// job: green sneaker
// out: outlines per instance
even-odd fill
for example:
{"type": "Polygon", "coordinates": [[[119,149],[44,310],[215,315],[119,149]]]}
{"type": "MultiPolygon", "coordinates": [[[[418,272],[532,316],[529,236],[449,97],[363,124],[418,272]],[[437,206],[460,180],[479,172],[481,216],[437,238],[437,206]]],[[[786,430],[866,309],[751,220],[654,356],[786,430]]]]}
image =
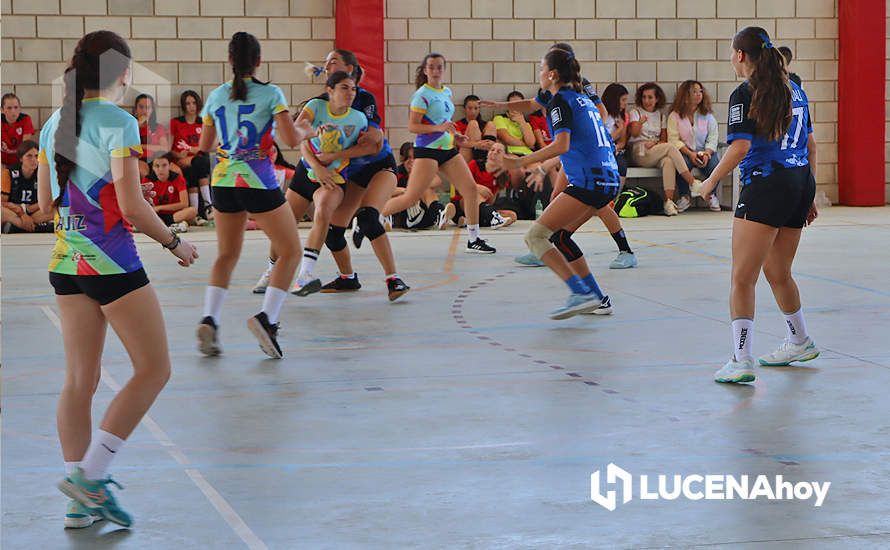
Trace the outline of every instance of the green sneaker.
{"type": "Polygon", "coordinates": [[[91,510],[76,500],[73,499],[69,501],[64,521],[64,528],[79,529],[89,527],[97,521],[101,521],[103,517],[99,515],[93,515],[91,510]]]}
{"type": "Polygon", "coordinates": [[[133,523],[130,515],[118,506],[113,494],[106,486],[112,484],[121,489],[124,488],[110,477],[103,480],[90,480],[85,478],[82,469],[78,467],[66,478],[59,482],[58,487],[64,494],[77,501],[90,510],[92,514],[97,514],[117,524],[128,527],[133,523]]]}

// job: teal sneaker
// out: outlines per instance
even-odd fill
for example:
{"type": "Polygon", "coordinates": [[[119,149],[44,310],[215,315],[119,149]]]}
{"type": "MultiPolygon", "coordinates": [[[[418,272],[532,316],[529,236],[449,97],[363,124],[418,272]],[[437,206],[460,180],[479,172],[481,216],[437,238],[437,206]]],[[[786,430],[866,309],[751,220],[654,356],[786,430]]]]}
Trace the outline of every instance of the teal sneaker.
{"type": "Polygon", "coordinates": [[[514,257],[514,261],[518,264],[523,266],[532,267],[541,267],[546,265],[534,254],[532,253],[527,253],[527,254],[514,257]]]}
{"type": "Polygon", "coordinates": [[[90,527],[94,523],[103,519],[101,515],[94,515],[91,510],[76,500],[73,499],[69,501],[64,521],[64,527],[71,529],[80,529],[90,527]]]}
{"type": "Polygon", "coordinates": [[[571,293],[565,304],[565,305],[552,311],[549,316],[554,320],[560,320],[569,318],[576,315],[597,309],[601,306],[602,300],[592,293],[586,294],[581,294],[571,293]]]}
{"type": "Polygon", "coordinates": [[[731,359],[719,370],[715,374],[715,381],[722,383],[742,383],[753,382],[755,378],[754,363],[753,358],[747,358],[741,361],[737,361],[731,359]]]}
{"type": "Polygon", "coordinates": [[[610,263],[609,268],[612,269],[626,269],[635,267],[638,263],[636,257],[633,253],[625,251],[620,251],[617,257],[610,263]]]}
{"type": "Polygon", "coordinates": [[[110,477],[103,480],[89,480],[84,477],[83,470],[78,467],[67,477],[58,484],[58,488],[65,494],[80,503],[91,511],[91,513],[100,515],[108,520],[125,527],[131,526],[132,518],[129,514],[119,507],[114,496],[107,485],[112,484],[121,489],[124,488],[110,477]]]}

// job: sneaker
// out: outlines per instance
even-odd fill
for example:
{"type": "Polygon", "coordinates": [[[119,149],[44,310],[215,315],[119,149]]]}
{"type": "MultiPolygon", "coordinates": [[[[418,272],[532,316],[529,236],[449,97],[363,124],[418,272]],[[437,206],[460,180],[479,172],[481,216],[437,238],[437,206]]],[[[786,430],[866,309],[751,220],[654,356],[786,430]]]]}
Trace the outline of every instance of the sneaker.
{"type": "Polygon", "coordinates": [[[66,514],[64,520],[64,527],[71,529],[80,529],[89,527],[98,521],[105,519],[100,515],[94,515],[91,509],[85,506],[76,500],[71,499],[68,504],[66,514]]]}
{"type": "Polygon", "coordinates": [[[188,226],[187,222],[181,222],[175,223],[169,226],[170,231],[175,234],[188,232],[188,226]]]}
{"type": "Polygon", "coordinates": [[[202,217],[198,215],[195,219],[195,225],[200,227],[208,224],[208,221],[202,217]]]}
{"type": "Polygon", "coordinates": [[[522,266],[533,267],[542,267],[546,265],[533,253],[529,252],[529,253],[522,255],[514,257],[514,262],[522,266]]]}
{"type": "Polygon", "coordinates": [[[709,210],[717,212],[721,211],[721,206],[718,199],[716,195],[712,194],[708,202],[708,206],[709,210]]]}
{"type": "Polygon", "coordinates": [[[420,223],[424,215],[424,211],[419,201],[411,206],[406,210],[406,218],[405,225],[407,229],[411,229],[420,223]]]}
{"type": "Polygon", "coordinates": [[[626,269],[635,267],[638,263],[634,253],[625,251],[620,251],[617,257],[610,263],[609,268],[612,269],[626,269]]]}
{"type": "Polygon", "coordinates": [[[678,213],[677,205],[671,200],[669,199],[664,202],[664,214],[667,216],[676,216],[678,213]]]}
{"type": "Polygon", "coordinates": [[[129,527],[132,523],[132,517],[117,505],[115,498],[107,486],[112,484],[123,490],[123,488],[109,476],[103,480],[89,480],[84,477],[82,468],[77,467],[73,472],[59,483],[58,487],[64,494],[77,501],[89,510],[91,514],[97,514],[108,520],[125,527],[129,527]]]}
{"type": "Polygon", "coordinates": [[[298,296],[304,297],[320,291],[322,287],[321,282],[319,278],[312,278],[300,279],[299,276],[292,286],[291,293],[298,296]]]}
{"type": "Polygon", "coordinates": [[[808,337],[804,343],[800,344],[794,344],[786,338],[775,352],[764,355],[759,358],[760,365],[776,367],[779,366],[788,366],[793,362],[804,362],[814,359],[819,356],[820,351],[815,345],[812,338],[808,337]]]}
{"type": "Polygon", "coordinates": [[[279,325],[269,323],[268,318],[265,312],[261,312],[247,320],[247,324],[248,328],[258,340],[260,348],[267,355],[272,358],[279,359],[283,357],[283,354],[277,340],[279,325]]]}
{"type": "Polygon", "coordinates": [[[467,242],[467,246],[465,252],[469,253],[486,254],[492,254],[496,252],[495,248],[487,244],[488,243],[479,236],[474,242],[467,242]]]}
{"type": "Polygon", "coordinates": [[[409,291],[410,287],[405,284],[400,278],[396,277],[387,280],[387,284],[389,301],[394,301],[409,291]]]}
{"type": "Polygon", "coordinates": [[[222,352],[218,342],[218,328],[211,316],[205,316],[201,321],[196,330],[196,335],[198,339],[198,348],[201,353],[206,356],[211,357],[220,355],[222,352]]]}
{"type": "Polygon", "coordinates": [[[682,196],[676,203],[676,207],[678,212],[682,213],[689,209],[691,205],[690,199],[686,196],[682,196]]]}
{"type": "Polygon", "coordinates": [[[258,294],[264,294],[266,291],[270,282],[270,278],[272,270],[270,265],[264,272],[259,279],[253,288],[251,293],[258,294]]]}
{"type": "Polygon", "coordinates": [[[449,202],[445,206],[439,213],[437,219],[437,226],[439,230],[443,230],[447,225],[448,221],[452,219],[456,212],[456,208],[453,203],[449,202]]]}
{"type": "Polygon", "coordinates": [[[351,277],[337,276],[335,279],[321,287],[320,293],[328,293],[351,292],[358,291],[361,287],[357,273],[351,277]]]}
{"type": "Polygon", "coordinates": [[[693,198],[701,196],[701,191],[703,184],[702,180],[694,179],[693,183],[690,186],[690,193],[693,198]]]}
{"type": "Polygon", "coordinates": [[[360,249],[364,236],[360,229],[356,221],[352,233],[352,240],[354,245],[356,249],[360,249]]]}
{"type": "Polygon", "coordinates": [[[582,312],[583,314],[594,315],[610,315],[613,311],[611,301],[609,296],[604,296],[597,307],[591,310],[582,312]]]}
{"type": "Polygon", "coordinates": [[[496,230],[508,226],[513,222],[512,218],[505,218],[497,212],[492,212],[492,218],[490,222],[490,228],[496,230]]]}
{"type": "Polygon", "coordinates": [[[715,381],[722,383],[740,383],[753,382],[755,378],[754,363],[752,358],[747,358],[741,361],[737,361],[730,359],[721,369],[716,372],[714,377],[715,381]]]}
{"type": "Polygon", "coordinates": [[[390,216],[385,216],[382,223],[386,232],[388,232],[392,230],[393,224],[393,219],[392,215],[388,215],[390,216]]]}
{"type": "Polygon", "coordinates": [[[600,306],[600,299],[596,297],[594,293],[584,294],[571,293],[569,297],[564,305],[552,311],[548,316],[554,320],[563,320],[585,312],[591,311],[600,306]]]}

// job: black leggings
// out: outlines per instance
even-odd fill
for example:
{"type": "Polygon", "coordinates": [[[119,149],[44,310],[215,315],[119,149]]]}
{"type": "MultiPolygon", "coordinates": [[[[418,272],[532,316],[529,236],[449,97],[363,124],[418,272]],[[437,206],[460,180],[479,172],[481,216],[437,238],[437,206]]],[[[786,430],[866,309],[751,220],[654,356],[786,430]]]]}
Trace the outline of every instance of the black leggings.
{"type": "Polygon", "coordinates": [[[208,178],[210,174],[210,164],[209,157],[205,154],[198,154],[193,158],[190,166],[183,168],[183,176],[187,183],[187,187],[191,188],[199,186],[199,179],[208,178]]]}

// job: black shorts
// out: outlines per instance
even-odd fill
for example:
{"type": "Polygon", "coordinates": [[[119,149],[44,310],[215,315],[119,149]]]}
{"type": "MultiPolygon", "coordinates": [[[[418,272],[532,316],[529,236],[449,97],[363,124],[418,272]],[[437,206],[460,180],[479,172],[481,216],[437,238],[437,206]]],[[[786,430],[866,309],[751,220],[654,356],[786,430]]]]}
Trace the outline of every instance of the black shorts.
{"type": "Polygon", "coordinates": [[[210,163],[209,158],[205,153],[201,153],[194,156],[190,165],[182,169],[182,174],[187,184],[187,188],[194,188],[199,186],[200,179],[209,178],[210,174],[210,163]]]}
{"type": "Polygon", "coordinates": [[[164,213],[159,212],[158,214],[159,218],[163,221],[165,225],[169,226],[175,223],[174,219],[173,214],[166,212],[162,212],[164,213]]]}
{"type": "Polygon", "coordinates": [[[620,190],[620,185],[604,186],[597,185],[592,189],[587,189],[569,184],[565,190],[564,193],[578,200],[586,205],[599,209],[604,207],[616,198],[620,190]]]}
{"type": "Polygon", "coordinates": [[[809,166],[798,167],[777,169],[766,177],[753,176],[750,183],[741,188],[735,212],[735,218],[745,219],[774,227],[803,228],[817,188],[809,166]]]}
{"type": "Polygon", "coordinates": [[[56,295],[68,295],[83,294],[103,306],[113,302],[129,293],[149,284],[145,270],[141,269],[128,273],[109,275],[73,275],[50,272],[49,277],[50,283],[54,287],[56,295]]]}
{"type": "Polygon", "coordinates": [[[279,189],[261,189],[237,187],[224,187],[214,186],[212,193],[213,208],[223,213],[238,213],[244,211],[254,214],[269,212],[277,208],[286,202],[284,197],[279,189]]]}
{"type": "Polygon", "coordinates": [[[319,183],[311,181],[308,176],[308,170],[302,162],[300,162],[289,185],[290,189],[304,198],[308,201],[312,203],[314,192],[322,186],[319,183]]]}
{"type": "Polygon", "coordinates": [[[436,160],[439,166],[440,166],[459,154],[458,148],[454,148],[446,150],[421,147],[414,147],[414,158],[419,159],[423,158],[436,160]]]}
{"type": "Polygon", "coordinates": [[[367,188],[370,182],[376,174],[382,171],[388,171],[395,174],[397,166],[394,158],[392,154],[386,157],[377,161],[365,165],[361,167],[354,172],[348,171],[347,179],[363,188],[367,188]]]}
{"type": "Polygon", "coordinates": [[[626,177],[627,173],[628,165],[626,153],[626,150],[622,150],[621,152],[616,154],[615,156],[619,174],[622,177],[626,177]]]}

